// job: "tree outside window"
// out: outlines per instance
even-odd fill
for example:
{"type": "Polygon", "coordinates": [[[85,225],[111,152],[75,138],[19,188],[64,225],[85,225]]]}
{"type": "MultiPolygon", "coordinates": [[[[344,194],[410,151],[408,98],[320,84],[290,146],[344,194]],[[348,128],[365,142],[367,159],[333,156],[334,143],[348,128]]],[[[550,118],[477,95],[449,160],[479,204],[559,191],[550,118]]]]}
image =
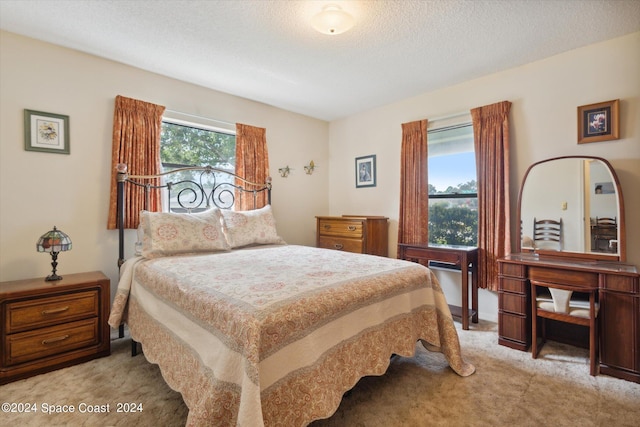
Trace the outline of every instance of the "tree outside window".
{"type": "MultiPolygon", "coordinates": [[[[234,133],[215,129],[194,123],[181,122],[170,120],[163,120],[161,131],[161,159],[163,172],[180,168],[195,166],[210,166],[233,173],[235,172],[235,153],[236,137],[234,133]]],[[[200,194],[197,195],[190,190],[194,186],[180,181],[193,181],[201,184],[203,188],[210,188],[224,182],[233,184],[233,176],[226,174],[218,173],[208,174],[192,171],[184,171],[172,176],[171,198],[168,202],[169,209],[174,212],[180,212],[185,210],[185,206],[178,203],[177,197],[183,189],[185,194],[190,194],[195,207],[186,210],[196,212],[206,209],[207,205],[200,204],[200,194]]],[[[223,196],[229,196],[231,191],[223,196]]],[[[180,198],[184,202],[186,198],[180,198]]]]}
{"type": "Polygon", "coordinates": [[[473,130],[471,124],[466,125],[430,130],[428,134],[429,148],[428,170],[429,194],[429,243],[436,244],[471,246],[477,246],[478,212],[477,186],[474,148],[473,141],[473,130]]]}
{"type": "Polygon", "coordinates": [[[179,167],[192,166],[210,166],[231,171],[235,171],[235,134],[223,132],[195,124],[180,124],[168,121],[163,121],[161,135],[161,160],[165,170],[179,167]]]}

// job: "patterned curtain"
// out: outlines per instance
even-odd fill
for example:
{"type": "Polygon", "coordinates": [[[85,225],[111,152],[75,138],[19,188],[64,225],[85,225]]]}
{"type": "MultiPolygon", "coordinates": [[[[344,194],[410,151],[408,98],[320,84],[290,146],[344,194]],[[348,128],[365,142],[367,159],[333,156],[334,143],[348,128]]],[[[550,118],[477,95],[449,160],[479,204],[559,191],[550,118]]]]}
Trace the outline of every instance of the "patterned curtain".
{"type": "Polygon", "coordinates": [[[498,269],[497,260],[510,252],[510,225],[509,210],[510,206],[509,189],[509,123],[508,119],[511,103],[507,101],[472,109],[471,113],[473,125],[478,179],[478,238],[479,258],[478,262],[479,286],[496,292],[498,288],[498,269]]]}
{"type": "MultiPolygon", "coordinates": [[[[237,175],[250,182],[261,184],[266,183],[269,176],[269,165],[266,135],[266,129],[242,124],[236,124],[236,163],[235,170],[237,175]]],[[[249,210],[265,206],[268,202],[268,196],[266,192],[258,193],[255,206],[252,193],[245,193],[241,195],[237,192],[235,206],[235,210],[249,210]]],[[[236,184],[244,186],[241,181],[236,184]]]]}
{"type": "MultiPolygon", "coordinates": [[[[126,164],[130,175],[149,175],[161,173],[160,145],[161,123],[165,107],[117,95],[115,102],[112,147],[111,189],[107,229],[117,229],[117,199],[116,166],[120,163],[126,164]]],[[[145,209],[153,211],[161,211],[161,199],[158,191],[151,191],[150,198],[150,206],[145,207],[145,200],[143,188],[129,185],[125,187],[125,228],[138,228],[140,210],[145,209]]],[[[148,182],[153,185],[158,182],[148,182]]]]}
{"type": "Polygon", "coordinates": [[[400,207],[398,237],[398,243],[428,243],[428,190],[427,167],[428,163],[427,150],[427,119],[418,121],[402,124],[401,169],[400,207]]]}

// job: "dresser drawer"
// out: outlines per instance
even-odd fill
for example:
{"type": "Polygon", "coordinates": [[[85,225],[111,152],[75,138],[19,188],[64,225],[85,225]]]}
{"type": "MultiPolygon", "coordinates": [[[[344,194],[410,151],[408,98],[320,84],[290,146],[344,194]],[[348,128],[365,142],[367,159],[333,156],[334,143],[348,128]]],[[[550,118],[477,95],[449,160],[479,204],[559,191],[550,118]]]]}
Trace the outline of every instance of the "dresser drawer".
{"type": "Polygon", "coordinates": [[[316,216],[316,246],[321,248],[346,251],[350,252],[383,256],[388,256],[388,218],[379,216],[368,216],[344,215],[339,217],[335,216],[316,216]]]}
{"type": "Polygon", "coordinates": [[[519,264],[513,264],[501,262],[499,264],[499,273],[506,276],[516,277],[520,278],[524,278],[526,273],[526,266],[519,264]]]}
{"type": "Polygon", "coordinates": [[[499,306],[501,310],[515,314],[526,315],[528,306],[528,300],[527,295],[522,294],[518,294],[499,292],[499,306]]]}
{"type": "Polygon", "coordinates": [[[530,324],[526,316],[516,315],[503,312],[499,312],[499,337],[511,341],[522,344],[524,346],[528,346],[530,338],[530,324]]]}
{"type": "Polygon", "coordinates": [[[98,316],[99,310],[99,297],[97,289],[89,291],[78,292],[60,296],[46,297],[38,298],[26,301],[14,302],[7,304],[6,329],[8,334],[30,329],[52,325],[95,316],[98,316]]]}
{"type": "Polygon", "coordinates": [[[511,278],[499,277],[498,287],[499,285],[499,291],[504,291],[521,294],[526,294],[527,292],[526,280],[522,279],[515,279],[511,278]]]}
{"type": "Polygon", "coordinates": [[[98,318],[94,318],[41,329],[6,336],[5,347],[6,365],[8,366],[30,361],[97,344],[99,340],[98,325],[98,318]]]}
{"type": "Polygon", "coordinates": [[[363,237],[363,224],[361,220],[355,220],[341,219],[337,220],[329,219],[319,219],[318,232],[321,236],[333,236],[354,238],[358,239],[363,237]]]}
{"type": "Polygon", "coordinates": [[[640,293],[640,285],[639,281],[637,277],[616,275],[604,275],[604,282],[603,280],[604,289],[622,292],[632,294],[636,294],[640,293]]]}
{"type": "Polygon", "coordinates": [[[350,239],[346,238],[332,237],[320,236],[318,240],[319,244],[318,247],[328,249],[341,250],[349,252],[360,253],[364,252],[363,244],[363,240],[350,239]]]}
{"type": "Polygon", "coordinates": [[[531,266],[529,269],[528,278],[533,281],[539,281],[549,283],[556,283],[570,286],[590,288],[598,288],[598,273],[594,272],[544,267],[531,266]]]}

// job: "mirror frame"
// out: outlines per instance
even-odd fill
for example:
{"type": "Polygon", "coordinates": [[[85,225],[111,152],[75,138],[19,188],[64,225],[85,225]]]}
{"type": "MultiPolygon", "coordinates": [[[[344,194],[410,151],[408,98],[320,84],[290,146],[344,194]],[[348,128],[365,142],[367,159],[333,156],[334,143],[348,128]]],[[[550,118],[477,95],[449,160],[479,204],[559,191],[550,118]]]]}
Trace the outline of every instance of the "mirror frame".
{"type": "MultiPolygon", "coordinates": [[[[604,163],[608,167],[613,179],[618,197],[619,213],[619,219],[618,254],[606,254],[591,252],[554,251],[550,250],[525,248],[524,252],[534,252],[543,255],[564,258],[574,258],[591,260],[626,261],[626,234],[624,210],[624,203],[622,191],[618,177],[615,170],[607,160],[599,157],[589,156],[577,156],[564,156],[551,158],[536,162],[529,166],[523,178],[519,191],[516,216],[516,225],[519,230],[522,218],[521,211],[522,197],[524,186],[531,170],[538,165],[556,160],[573,158],[577,159],[594,160],[598,160],[604,163]]],[[[518,236],[515,247],[515,253],[523,252],[521,235],[519,231],[515,234],[518,236]]]]}

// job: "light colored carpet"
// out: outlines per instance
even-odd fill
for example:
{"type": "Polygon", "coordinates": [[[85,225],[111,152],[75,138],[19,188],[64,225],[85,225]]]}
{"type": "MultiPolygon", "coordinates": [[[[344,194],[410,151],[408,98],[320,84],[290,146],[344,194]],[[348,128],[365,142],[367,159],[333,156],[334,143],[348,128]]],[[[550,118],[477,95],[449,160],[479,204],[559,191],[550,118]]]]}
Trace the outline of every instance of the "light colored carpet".
{"type": "MultiPolygon", "coordinates": [[[[418,345],[415,358],[394,358],[386,374],[380,377],[365,377],[344,398],[340,407],[331,418],[312,423],[313,427],[336,426],[500,426],[640,426],[640,385],[604,375],[590,377],[587,350],[551,342],[544,346],[539,359],[533,360],[530,353],[510,349],[497,344],[497,324],[482,321],[464,332],[456,322],[465,359],[476,365],[476,373],[466,378],[459,377],[449,369],[442,354],[430,352],[418,345]]],[[[142,355],[131,358],[129,340],[125,338],[112,341],[112,356],[5,385],[0,388],[0,402],[31,403],[38,407],[38,413],[0,413],[0,425],[43,426],[180,426],[185,424],[187,410],[180,395],[166,386],[156,365],[149,364],[142,355]],[[82,402],[91,405],[110,405],[111,412],[104,414],[42,414],[41,405],[73,405],[77,410],[82,402]],[[136,413],[115,413],[118,402],[141,404],[143,411],[136,413]]]]}

